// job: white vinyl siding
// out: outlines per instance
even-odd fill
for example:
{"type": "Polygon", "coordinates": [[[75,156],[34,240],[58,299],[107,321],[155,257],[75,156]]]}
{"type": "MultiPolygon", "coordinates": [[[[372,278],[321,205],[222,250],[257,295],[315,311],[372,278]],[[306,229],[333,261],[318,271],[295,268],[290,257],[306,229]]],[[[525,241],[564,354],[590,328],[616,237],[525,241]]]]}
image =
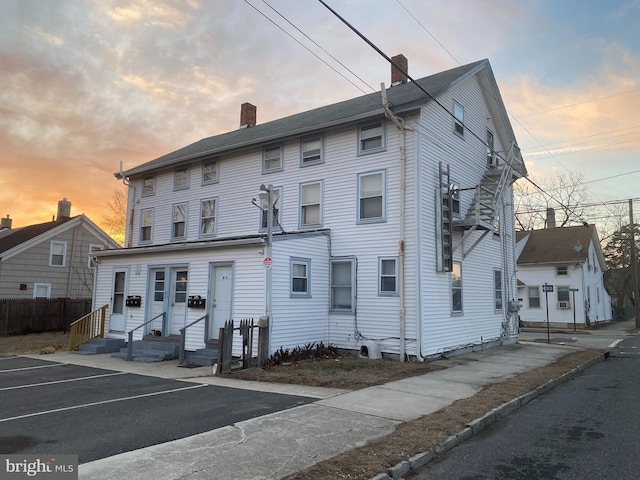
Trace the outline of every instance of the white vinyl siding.
{"type": "Polygon", "coordinates": [[[271,146],[263,148],[263,153],[262,172],[266,174],[267,173],[271,173],[281,171],[283,168],[282,147],[278,145],[279,146],[271,146]]]}
{"type": "Polygon", "coordinates": [[[312,182],[314,183],[300,184],[300,198],[299,202],[300,206],[299,223],[300,228],[318,227],[322,225],[322,182],[312,182]]]}
{"type": "Polygon", "coordinates": [[[65,267],[66,263],[66,259],[67,243],[60,241],[51,241],[50,247],[49,266],[56,267],[65,267]]]}

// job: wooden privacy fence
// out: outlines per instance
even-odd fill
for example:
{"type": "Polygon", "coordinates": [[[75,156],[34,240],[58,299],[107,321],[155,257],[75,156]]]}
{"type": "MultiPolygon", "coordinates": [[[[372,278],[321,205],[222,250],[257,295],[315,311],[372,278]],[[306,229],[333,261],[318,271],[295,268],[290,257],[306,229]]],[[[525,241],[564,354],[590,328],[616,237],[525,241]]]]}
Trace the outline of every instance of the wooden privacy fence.
{"type": "Polygon", "coordinates": [[[235,357],[240,363],[242,369],[249,368],[254,363],[253,359],[254,341],[255,337],[254,333],[257,329],[257,366],[265,365],[268,359],[269,331],[268,324],[261,326],[254,324],[254,319],[241,319],[238,327],[234,327],[234,320],[229,320],[225,322],[225,326],[219,329],[218,358],[216,374],[227,374],[231,372],[234,358],[233,351],[233,344],[234,332],[238,332],[242,340],[241,349],[235,357]]]}
{"type": "Polygon", "coordinates": [[[67,298],[44,299],[40,298],[35,299],[15,298],[0,298],[0,336],[6,336],[53,331],[68,331],[71,323],[90,312],[92,302],[90,298],[71,299],[67,298]]]}

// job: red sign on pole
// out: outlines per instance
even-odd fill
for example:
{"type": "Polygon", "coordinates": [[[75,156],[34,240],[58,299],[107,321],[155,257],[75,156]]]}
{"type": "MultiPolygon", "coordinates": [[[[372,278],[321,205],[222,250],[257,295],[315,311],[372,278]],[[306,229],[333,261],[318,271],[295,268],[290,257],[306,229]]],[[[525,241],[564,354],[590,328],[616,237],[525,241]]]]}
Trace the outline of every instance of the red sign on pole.
{"type": "Polygon", "coordinates": [[[267,269],[271,268],[273,261],[271,257],[265,257],[263,261],[264,267],[267,269]]]}

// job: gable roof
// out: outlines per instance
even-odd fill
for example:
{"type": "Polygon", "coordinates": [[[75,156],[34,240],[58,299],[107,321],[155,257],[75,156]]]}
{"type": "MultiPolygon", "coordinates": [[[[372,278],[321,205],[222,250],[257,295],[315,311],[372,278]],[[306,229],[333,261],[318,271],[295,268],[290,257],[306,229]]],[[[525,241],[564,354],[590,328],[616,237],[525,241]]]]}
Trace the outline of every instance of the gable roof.
{"type": "MultiPolygon", "coordinates": [[[[280,141],[288,137],[297,136],[333,126],[362,120],[384,114],[380,91],[261,124],[202,139],[192,144],[123,172],[115,172],[117,178],[138,176],[162,168],[167,168],[191,161],[270,142],[280,141]]],[[[391,110],[395,113],[410,111],[430,100],[418,85],[435,97],[451,86],[483,70],[487,72],[498,109],[505,110],[488,60],[484,59],[470,64],[461,66],[407,83],[391,87],[386,90],[388,100],[391,110]]],[[[510,136],[514,138],[508,119],[504,116],[503,120],[510,136]]]]}
{"type": "Polygon", "coordinates": [[[96,237],[102,237],[105,243],[107,248],[121,248],[117,243],[87,217],[83,214],[58,221],[48,222],[12,229],[0,236],[0,259],[7,259],[18,254],[36,244],[49,238],[53,237],[59,233],[74,227],[78,225],[82,225],[93,233],[96,237]]]}
{"type": "Polygon", "coordinates": [[[571,263],[582,262],[587,259],[590,243],[593,242],[600,258],[601,254],[594,225],[575,226],[516,232],[516,242],[526,242],[517,260],[517,264],[560,263],[571,263]]]}

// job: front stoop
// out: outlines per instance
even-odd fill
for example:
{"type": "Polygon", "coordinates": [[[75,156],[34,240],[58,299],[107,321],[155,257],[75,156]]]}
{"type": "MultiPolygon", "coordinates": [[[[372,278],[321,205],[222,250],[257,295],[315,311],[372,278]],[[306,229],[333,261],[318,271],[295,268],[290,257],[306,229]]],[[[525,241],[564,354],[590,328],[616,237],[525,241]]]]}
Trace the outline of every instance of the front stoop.
{"type": "Polygon", "coordinates": [[[107,353],[118,352],[127,344],[123,339],[101,338],[91,338],[87,343],[79,345],[78,350],[71,353],[85,355],[90,355],[107,353]]]}
{"type": "Polygon", "coordinates": [[[217,342],[207,342],[205,348],[199,349],[193,352],[189,351],[186,352],[186,362],[190,364],[204,366],[211,366],[217,362],[218,353],[218,349],[217,342]]]}
{"type": "MultiPolygon", "coordinates": [[[[132,349],[132,361],[147,363],[158,362],[168,360],[179,359],[180,346],[175,344],[157,341],[139,340],[133,342],[132,349]]],[[[126,346],[118,352],[111,355],[114,358],[127,359],[127,348],[126,346]]]]}

